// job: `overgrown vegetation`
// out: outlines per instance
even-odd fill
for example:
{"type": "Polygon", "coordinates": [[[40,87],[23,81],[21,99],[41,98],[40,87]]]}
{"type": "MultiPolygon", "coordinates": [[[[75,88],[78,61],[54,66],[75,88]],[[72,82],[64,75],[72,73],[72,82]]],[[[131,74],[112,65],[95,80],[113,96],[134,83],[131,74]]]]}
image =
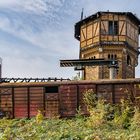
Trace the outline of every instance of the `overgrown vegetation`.
{"type": "Polygon", "coordinates": [[[81,111],[79,110],[75,118],[69,119],[62,119],[56,118],[48,119],[44,119],[40,111],[36,117],[31,119],[32,120],[23,119],[17,120],[19,119],[10,120],[5,118],[0,120],[0,140],[140,140],[140,109],[138,104],[139,102],[139,98],[132,100],[129,95],[127,100],[122,99],[120,104],[118,105],[107,104],[104,99],[97,97],[95,93],[91,90],[87,90],[84,97],[84,100],[87,105],[88,110],[90,114],[88,118],[81,115],[81,111]]]}

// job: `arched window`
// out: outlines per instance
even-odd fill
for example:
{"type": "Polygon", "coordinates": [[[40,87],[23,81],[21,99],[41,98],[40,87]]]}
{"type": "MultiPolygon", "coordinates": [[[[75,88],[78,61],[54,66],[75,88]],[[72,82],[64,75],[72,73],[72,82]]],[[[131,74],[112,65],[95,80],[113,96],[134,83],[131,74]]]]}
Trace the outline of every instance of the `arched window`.
{"type": "Polygon", "coordinates": [[[108,54],[108,59],[110,59],[110,54],[108,54]]]}
{"type": "Polygon", "coordinates": [[[130,55],[127,55],[127,65],[131,65],[131,60],[130,55]]]}
{"type": "Polygon", "coordinates": [[[117,55],[115,54],[108,54],[108,59],[117,59],[117,55]]]}
{"type": "Polygon", "coordinates": [[[111,59],[113,59],[113,53],[111,56],[111,59]]]}

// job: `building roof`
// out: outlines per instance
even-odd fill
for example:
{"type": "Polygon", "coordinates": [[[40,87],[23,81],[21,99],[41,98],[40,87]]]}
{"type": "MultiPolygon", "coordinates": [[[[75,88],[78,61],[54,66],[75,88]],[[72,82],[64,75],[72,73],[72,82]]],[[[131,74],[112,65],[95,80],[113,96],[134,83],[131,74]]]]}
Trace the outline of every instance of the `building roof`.
{"type": "MultiPolygon", "coordinates": [[[[100,12],[102,11],[98,12],[90,16],[86,17],[86,18],[81,20],[75,24],[75,38],[79,40],[80,38],[80,29],[81,25],[82,25],[89,22],[89,21],[94,20],[98,18],[103,14],[114,14],[121,15],[125,15],[129,18],[139,26],[140,26],[140,19],[135,15],[133,13],[129,12],[100,12]]],[[[139,28],[139,34],[140,32],[140,27],[139,28]]]]}

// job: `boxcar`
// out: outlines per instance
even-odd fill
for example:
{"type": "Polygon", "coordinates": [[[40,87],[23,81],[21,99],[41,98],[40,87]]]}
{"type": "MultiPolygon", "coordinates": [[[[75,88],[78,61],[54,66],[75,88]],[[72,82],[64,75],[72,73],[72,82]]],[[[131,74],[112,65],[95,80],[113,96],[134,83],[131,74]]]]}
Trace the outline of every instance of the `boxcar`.
{"type": "Polygon", "coordinates": [[[36,116],[38,110],[41,110],[43,114],[46,118],[55,117],[53,116],[66,117],[71,117],[76,115],[77,111],[78,110],[80,106],[81,112],[82,114],[87,115],[88,115],[88,113],[87,108],[83,101],[83,94],[85,94],[85,90],[92,89],[99,96],[104,98],[109,102],[115,104],[115,103],[119,103],[121,98],[125,98],[127,95],[126,96],[126,91],[130,93],[135,97],[140,95],[140,79],[128,79],[126,80],[109,80],[87,81],[75,81],[53,82],[35,82],[13,83],[1,83],[0,86],[0,115],[5,115],[11,118],[30,118],[36,116]]]}

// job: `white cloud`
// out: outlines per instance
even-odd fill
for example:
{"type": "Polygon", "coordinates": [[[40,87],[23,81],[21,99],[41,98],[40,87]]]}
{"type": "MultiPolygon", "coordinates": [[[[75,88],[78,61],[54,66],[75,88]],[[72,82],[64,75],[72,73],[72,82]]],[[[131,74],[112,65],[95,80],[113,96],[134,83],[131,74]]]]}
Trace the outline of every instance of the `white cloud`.
{"type": "Polygon", "coordinates": [[[64,78],[72,77],[72,75],[74,75],[73,67],[72,69],[60,68],[59,66],[60,64],[59,60],[62,59],[69,57],[73,54],[72,49],[67,50],[67,55],[69,52],[69,56],[59,55],[59,53],[57,52],[50,53],[49,49],[44,49],[40,50],[35,48],[30,49],[31,46],[25,46],[29,44],[22,44],[19,46],[20,44],[13,44],[9,41],[7,42],[1,41],[0,48],[1,48],[0,53],[1,51],[1,56],[3,59],[3,77],[46,77],[44,78],[51,77],[66,77],[64,78]]]}
{"type": "Polygon", "coordinates": [[[10,5],[14,5],[18,4],[20,0],[1,0],[0,3],[0,7],[6,7],[10,5]]]}
{"type": "Polygon", "coordinates": [[[69,6],[69,1],[65,8],[61,8],[66,0],[46,0],[46,2],[43,0],[20,0],[15,1],[11,2],[0,3],[0,6],[2,11],[0,15],[0,30],[1,30],[9,34],[15,38],[20,39],[27,43],[27,52],[24,48],[26,44],[21,44],[16,42],[12,43],[6,38],[3,44],[1,40],[0,48],[3,48],[0,50],[3,60],[3,76],[10,77],[50,77],[48,76],[54,77],[54,76],[58,77],[62,76],[67,77],[72,77],[73,70],[67,69],[67,70],[59,67],[59,60],[62,59],[75,58],[79,51],[78,45],[74,39],[73,34],[73,26],[66,25],[66,20],[70,19],[67,15],[75,13],[69,6]],[[64,24],[65,24],[67,28],[63,28],[62,20],[62,16],[65,20],[64,24]],[[35,48],[38,48],[38,52],[35,53],[35,48]],[[39,28],[39,31],[33,31],[37,28],[39,28]],[[58,21],[60,26],[55,27],[54,25],[58,25],[58,21]],[[60,13],[58,12],[60,9],[60,13]]]}
{"type": "Polygon", "coordinates": [[[48,12],[53,11],[51,10],[55,11],[59,10],[60,7],[64,5],[62,4],[66,1],[64,0],[3,0],[5,1],[1,0],[0,3],[0,7],[3,8],[7,8],[12,10],[15,11],[23,12],[27,13],[31,13],[39,15],[46,14],[48,12]]]}
{"type": "Polygon", "coordinates": [[[29,11],[37,14],[44,14],[45,11],[47,11],[47,7],[45,2],[41,0],[27,0],[23,1],[21,8],[22,7],[25,11],[29,11]]]}
{"type": "MultiPolygon", "coordinates": [[[[73,48],[71,44],[75,43],[77,45],[75,42],[73,35],[73,28],[74,24],[73,22],[73,26],[67,26],[67,29],[62,29],[62,27],[60,28],[63,30],[54,29],[53,26],[46,25],[48,24],[45,20],[44,22],[45,18],[48,18],[48,14],[47,16],[37,16],[33,17],[32,15],[23,13],[22,16],[18,13],[17,12],[9,13],[13,11],[11,11],[5,14],[8,14],[8,16],[0,16],[0,29],[15,36],[16,37],[21,39],[34,45],[44,49],[47,49],[47,51],[51,51],[63,54],[69,54],[69,52],[67,52],[67,49],[72,49],[73,51],[73,48]],[[35,29],[38,28],[41,30],[37,32],[34,32],[34,28],[35,29]],[[39,20],[43,18],[44,19],[43,21],[39,20]],[[45,27],[44,25],[45,23],[45,27]]],[[[42,0],[35,0],[37,1],[31,0],[25,0],[24,2],[23,0],[21,5],[22,5],[30,11],[30,10],[34,12],[34,10],[38,11],[38,9],[44,9],[45,11],[45,5],[46,2],[42,0]],[[40,7],[44,7],[44,8],[38,8],[40,7]]],[[[64,1],[58,0],[48,0],[47,3],[51,5],[54,5],[61,6],[64,1]]],[[[72,56],[74,56],[75,52],[76,48],[72,54],[72,56]]],[[[15,5],[17,4],[18,6],[18,2],[16,1],[15,1],[15,5]]],[[[51,23],[55,22],[57,21],[51,21],[51,23]]],[[[54,9],[53,10],[52,8],[52,14],[54,9]]],[[[62,23],[60,26],[63,26],[62,23]]],[[[47,6],[46,4],[46,8],[47,10],[47,6]]],[[[65,18],[65,20],[67,19],[69,18],[65,18]]]]}
{"type": "Polygon", "coordinates": [[[77,45],[73,35],[73,28],[69,29],[59,30],[55,30],[51,29],[44,31],[36,33],[32,32],[32,30],[30,28],[26,27],[25,31],[24,28],[19,30],[18,29],[18,25],[19,27],[21,23],[17,21],[15,27],[12,25],[8,18],[2,18],[0,17],[1,22],[0,23],[0,29],[15,36],[16,37],[21,39],[31,44],[40,48],[47,49],[47,51],[51,51],[59,53],[64,55],[69,54],[68,49],[71,50],[72,48],[73,52],[71,55],[71,56],[75,56],[77,48],[73,50],[73,46],[77,47],[78,49],[78,43],[77,45]]]}

